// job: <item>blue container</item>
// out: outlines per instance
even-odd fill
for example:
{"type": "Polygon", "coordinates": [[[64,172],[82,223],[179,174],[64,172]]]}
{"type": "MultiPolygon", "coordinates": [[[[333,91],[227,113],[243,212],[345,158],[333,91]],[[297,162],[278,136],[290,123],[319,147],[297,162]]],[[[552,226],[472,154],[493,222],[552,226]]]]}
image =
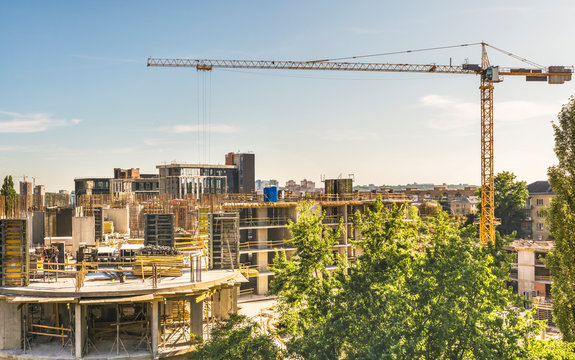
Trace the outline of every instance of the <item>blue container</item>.
{"type": "Polygon", "coordinates": [[[262,190],[264,190],[264,202],[277,202],[278,200],[278,190],[276,186],[269,186],[271,187],[266,187],[262,190]]]}

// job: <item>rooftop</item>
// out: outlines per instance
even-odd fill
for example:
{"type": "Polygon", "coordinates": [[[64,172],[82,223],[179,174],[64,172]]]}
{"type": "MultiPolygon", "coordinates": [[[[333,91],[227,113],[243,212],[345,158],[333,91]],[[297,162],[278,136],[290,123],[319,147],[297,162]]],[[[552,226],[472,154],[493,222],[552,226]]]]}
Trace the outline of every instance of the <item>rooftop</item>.
{"type": "Polygon", "coordinates": [[[527,185],[527,186],[529,194],[553,194],[553,191],[548,181],[537,181],[527,185]]]}

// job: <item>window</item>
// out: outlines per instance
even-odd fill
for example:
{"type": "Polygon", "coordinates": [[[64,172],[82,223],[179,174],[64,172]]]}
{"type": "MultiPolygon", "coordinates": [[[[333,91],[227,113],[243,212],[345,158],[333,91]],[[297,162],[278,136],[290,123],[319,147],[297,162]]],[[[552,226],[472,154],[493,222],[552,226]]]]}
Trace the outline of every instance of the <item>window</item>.
{"type": "Polygon", "coordinates": [[[542,206],[543,204],[543,199],[538,199],[537,198],[536,203],[538,206],[542,206]]]}
{"type": "Polygon", "coordinates": [[[543,223],[537,223],[537,230],[543,230],[543,223]]]}
{"type": "Polygon", "coordinates": [[[539,211],[537,211],[537,216],[538,218],[542,218],[543,216],[541,212],[539,211]]]}

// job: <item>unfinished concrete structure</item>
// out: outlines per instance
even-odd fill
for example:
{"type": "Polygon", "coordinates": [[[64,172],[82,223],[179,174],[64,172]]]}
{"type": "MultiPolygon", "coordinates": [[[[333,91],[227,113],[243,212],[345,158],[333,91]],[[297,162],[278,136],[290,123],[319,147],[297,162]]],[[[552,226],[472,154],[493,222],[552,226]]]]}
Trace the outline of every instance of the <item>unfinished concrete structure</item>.
{"type": "Polygon", "coordinates": [[[538,303],[540,305],[537,311],[537,318],[541,320],[546,320],[550,325],[553,324],[552,313],[552,309],[553,303],[551,295],[552,280],[550,272],[545,263],[545,259],[548,253],[554,249],[554,243],[550,241],[514,240],[508,247],[508,251],[514,254],[514,262],[510,276],[512,280],[511,285],[514,291],[528,299],[538,303]]]}
{"type": "MultiPolygon", "coordinates": [[[[29,286],[0,287],[0,318],[11,323],[13,331],[0,333],[0,358],[41,358],[47,353],[56,358],[134,357],[149,358],[170,356],[191,351],[195,336],[208,336],[210,325],[237,309],[237,299],[240,294],[254,292],[262,295],[268,291],[276,249],[283,249],[292,257],[296,250],[290,243],[289,221],[297,221],[300,197],[288,197],[266,202],[257,194],[204,194],[199,200],[192,193],[182,197],[167,194],[159,195],[115,196],[111,195],[81,195],[77,197],[73,211],[65,210],[71,224],[71,237],[45,238],[43,252],[52,251],[50,257],[37,255],[31,262],[29,286]],[[169,214],[174,235],[173,245],[183,254],[161,259],[140,256],[138,250],[145,244],[146,216],[169,214]],[[122,232],[96,236],[107,221],[112,221],[115,231],[122,228],[122,232]]],[[[308,198],[318,210],[325,212],[324,224],[336,227],[341,221],[345,230],[332,250],[351,257],[355,251],[348,241],[358,236],[351,225],[351,216],[357,211],[363,212],[374,204],[376,197],[381,196],[388,205],[407,202],[404,197],[393,194],[355,193],[343,192],[335,197],[316,194],[308,198]]],[[[52,231],[58,231],[58,210],[51,210],[52,231]]]]}
{"type": "Polygon", "coordinates": [[[237,301],[238,287],[243,278],[239,272],[224,270],[203,272],[200,279],[194,279],[192,269],[185,269],[182,277],[167,277],[160,279],[131,279],[122,283],[113,278],[95,280],[105,272],[101,270],[88,273],[82,281],[83,286],[78,286],[79,277],[61,278],[57,281],[32,281],[29,286],[0,287],[0,358],[13,359],[53,358],[64,359],[101,358],[113,357],[119,359],[129,358],[150,359],[180,355],[190,351],[195,337],[202,339],[216,321],[227,317],[229,313],[237,311],[237,301]]]}

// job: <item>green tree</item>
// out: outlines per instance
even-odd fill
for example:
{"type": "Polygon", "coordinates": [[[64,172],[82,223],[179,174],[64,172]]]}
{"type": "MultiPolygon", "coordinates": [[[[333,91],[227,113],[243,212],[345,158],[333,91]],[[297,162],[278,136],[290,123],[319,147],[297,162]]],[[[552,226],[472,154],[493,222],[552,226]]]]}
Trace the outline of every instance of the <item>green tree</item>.
{"type": "Polygon", "coordinates": [[[325,217],[312,202],[306,201],[298,206],[298,219],[296,223],[290,222],[289,229],[292,236],[291,243],[297,250],[289,261],[284,251],[277,252],[274,261],[274,278],[270,285],[270,294],[281,294],[277,301],[284,333],[302,335],[309,327],[320,326],[319,321],[323,320],[322,314],[328,311],[331,306],[330,300],[333,296],[333,292],[340,288],[340,284],[327,268],[336,264],[341,267],[345,266],[346,260],[334,254],[332,247],[338,243],[338,238],[342,232],[342,224],[335,229],[331,229],[321,223],[325,217]]]}
{"type": "Polygon", "coordinates": [[[553,124],[555,140],[554,150],[558,160],[558,164],[549,168],[548,173],[550,184],[555,194],[546,217],[551,224],[550,231],[555,240],[555,249],[548,255],[548,262],[553,278],[553,285],[551,291],[554,303],[554,318],[566,341],[575,342],[575,235],[574,231],[575,227],[575,98],[571,97],[568,104],[564,105],[558,116],[558,121],[553,124]]]}
{"type": "MultiPolygon", "coordinates": [[[[500,219],[501,223],[495,228],[502,235],[510,235],[515,232],[517,237],[521,237],[525,234],[521,228],[521,223],[526,219],[525,204],[529,196],[528,190],[525,181],[517,181],[515,173],[504,171],[497,174],[494,179],[494,205],[495,203],[494,213],[496,218],[500,219]]],[[[467,216],[466,226],[479,221],[481,210],[476,213],[467,216]]],[[[481,189],[478,189],[477,195],[481,198],[481,189]]]]}
{"type": "Polygon", "coordinates": [[[497,174],[494,179],[494,187],[495,217],[501,219],[501,224],[496,229],[503,235],[508,235],[516,232],[518,236],[522,236],[523,232],[520,225],[525,218],[525,203],[529,196],[528,190],[525,181],[517,181],[514,173],[506,171],[497,174]]]}
{"type": "MultiPolygon", "coordinates": [[[[427,359],[448,358],[452,359],[485,358],[511,359],[526,356],[524,342],[526,335],[538,329],[538,324],[520,314],[521,308],[520,299],[505,288],[503,279],[509,275],[510,263],[504,248],[505,242],[500,236],[490,247],[478,246],[472,230],[462,229],[441,212],[431,221],[422,223],[406,220],[409,212],[404,208],[386,209],[379,200],[372,210],[357,217],[355,227],[363,235],[353,243],[359,254],[353,263],[338,262],[334,273],[314,273],[312,263],[304,263],[298,255],[287,261],[284,255],[277,264],[271,289],[279,298],[280,320],[291,337],[288,346],[290,354],[308,359],[402,359],[406,358],[427,359]],[[301,266],[310,267],[307,271],[300,270],[301,266]]],[[[299,253],[301,243],[308,259],[314,258],[320,269],[334,259],[316,261],[323,257],[310,254],[315,248],[300,240],[312,233],[311,242],[318,244],[325,229],[321,224],[321,215],[315,214],[311,219],[299,218],[309,226],[291,227],[294,236],[300,237],[296,245],[299,253]]]]}
{"type": "Polygon", "coordinates": [[[0,196],[3,196],[4,203],[5,205],[4,209],[5,213],[4,215],[9,217],[11,216],[15,216],[15,203],[17,195],[12,177],[9,175],[4,178],[3,184],[0,190],[0,196]]]}
{"type": "Polygon", "coordinates": [[[575,344],[558,340],[541,340],[531,337],[526,342],[526,355],[523,359],[530,360],[575,360],[575,344]]]}
{"type": "Polygon", "coordinates": [[[12,197],[10,198],[16,197],[17,193],[14,187],[14,183],[11,175],[4,177],[4,179],[3,184],[0,190],[0,195],[5,196],[12,197]]]}
{"type": "Polygon", "coordinates": [[[257,323],[243,315],[234,314],[230,314],[230,318],[219,323],[212,331],[210,340],[199,345],[195,351],[190,356],[191,359],[229,360],[233,359],[258,360],[281,359],[281,352],[272,335],[262,330],[257,323]]]}

